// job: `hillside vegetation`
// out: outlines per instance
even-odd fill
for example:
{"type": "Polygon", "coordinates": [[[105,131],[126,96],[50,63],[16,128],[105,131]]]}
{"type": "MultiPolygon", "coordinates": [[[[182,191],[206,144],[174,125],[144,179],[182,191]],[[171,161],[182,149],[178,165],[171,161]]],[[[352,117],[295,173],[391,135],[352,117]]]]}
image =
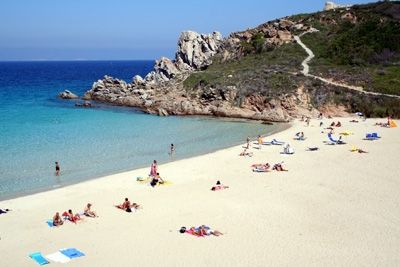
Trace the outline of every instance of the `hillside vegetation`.
{"type": "MultiPolygon", "coordinates": [[[[340,9],[309,14],[302,14],[284,18],[298,25],[305,25],[318,29],[318,32],[306,33],[300,39],[314,52],[315,57],[310,63],[310,72],[315,75],[346,83],[351,85],[362,86],[364,90],[396,95],[400,95],[400,1],[389,2],[385,1],[366,5],[356,5],[347,9],[340,9]]],[[[208,88],[226,89],[235,86],[238,90],[238,98],[243,97],[256,93],[271,98],[284,94],[294,93],[300,86],[304,86],[309,94],[316,109],[332,104],[346,107],[349,112],[362,111],[371,116],[400,115],[400,99],[378,96],[370,96],[336,87],[327,85],[300,74],[302,61],[307,55],[301,47],[293,41],[276,45],[267,42],[268,34],[264,27],[267,23],[246,32],[252,36],[240,42],[240,47],[233,49],[228,45],[214,57],[213,64],[203,71],[191,74],[184,82],[185,89],[192,94],[199,94],[208,88]],[[224,56],[227,52],[231,55],[228,59],[224,56]]],[[[296,35],[302,33],[292,27],[291,34],[296,35]]],[[[232,104],[239,104],[239,100],[232,104]]]]}

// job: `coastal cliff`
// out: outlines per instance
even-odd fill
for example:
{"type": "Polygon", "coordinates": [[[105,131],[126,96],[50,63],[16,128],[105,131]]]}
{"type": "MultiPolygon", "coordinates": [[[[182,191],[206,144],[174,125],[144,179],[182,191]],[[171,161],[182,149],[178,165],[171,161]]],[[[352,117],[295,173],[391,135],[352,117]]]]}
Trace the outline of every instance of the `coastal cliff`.
{"type": "Polygon", "coordinates": [[[211,34],[201,34],[191,31],[183,32],[179,38],[177,51],[173,60],[163,57],[155,62],[154,70],[143,78],[136,75],[130,83],[108,76],[94,83],[91,89],[85,93],[84,99],[93,100],[138,108],[145,112],[162,116],[173,115],[206,115],[241,118],[270,121],[287,121],[300,116],[315,116],[321,112],[331,115],[344,115],[350,112],[361,111],[370,116],[400,115],[400,91],[392,83],[399,83],[400,73],[398,69],[400,46],[400,2],[385,2],[372,4],[340,8],[311,14],[291,16],[265,23],[255,28],[233,33],[224,40],[218,31],[211,34]],[[381,44],[372,43],[370,38],[377,38],[383,30],[387,34],[378,39],[381,44]],[[359,40],[352,40],[352,33],[361,35],[359,40]]]}

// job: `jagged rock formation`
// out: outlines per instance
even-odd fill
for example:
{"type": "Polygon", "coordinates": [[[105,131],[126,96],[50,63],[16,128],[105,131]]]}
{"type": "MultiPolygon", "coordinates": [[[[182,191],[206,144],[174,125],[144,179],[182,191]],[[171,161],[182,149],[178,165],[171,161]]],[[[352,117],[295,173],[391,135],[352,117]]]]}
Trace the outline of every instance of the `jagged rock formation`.
{"type": "MultiPolygon", "coordinates": [[[[253,29],[234,33],[224,39],[218,32],[206,35],[188,31],[182,33],[178,41],[178,47],[174,60],[163,57],[155,62],[154,70],[143,78],[136,75],[130,83],[108,76],[94,83],[91,89],[85,94],[84,98],[99,101],[138,108],[145,112],[161,116],[176,115],[206,115],[232,117],[271,121],[286,121],[299,116],[314,116],[323,110],[331,115],[343,115],[346,110],[360,110],[367,114],[373,105],[376,110],[386,103],[395,109],[399,106],[391,95],[371,93],[357,90],[358,83],[354,79],[354,74],[343,75],[333,71],[334,79],[320,73],[314,73],[315,68],[312,64],[308,71],[308,63],[312,58],[310,51],[304,52],[299,37],[306,33],[304,39],[317,34],[323,39],[315,39],[321,47],[326,47],[326,42],[343,32],[341,26],[349,22],[356,27],[370,18],[371,14],[384,19],[375,21],[388,25],[386,29],[396,29],[397,22],[388,22],[399,18],[400,5],[392,5],[383,3],[367,5],[364,9],[359,7],[283,18],[265,23],[253,29]],[[315,33],[313,26],[317,27],[321,24],[325,26],[323,33],[315,33]],[[305,69],[301,72],[302,61],[305,69]],[[304,61],[308,54],[309,60],[304,61]]],[[[376,55],[380,60],[393,58],[393,51],[389,53],[376,55]]],[[[396,49],[397,42],[386,42],[396,49]]],[[[352,39],[352,34],[344,37],[352,39]]],[[[387,73],[394,72],[389,68],[387,73]]],[[[400,34],[393,37],[399,38],[400,34]]]]}
{"type": "Polygon", "coordinates": [[[68,90],[64,90],[63,92],[59,93],[59,95],[58,96],[63,99],[75,99],[80,98],[77,95],[68,90]]]}
{"type": "Polygon", "coordinates": [[[147,84],[152,85],[166,82],[185,72],[198,70],[211,64],[212,62],[211,58],[217,53],[221,46],[223,40],[222,35],[218,32],[214,32],[211,34],[201,34],[191,31],[184,31],[181,35],[178,41],[178,49],[175,56],[175,60],[171,60],[165,57],[163,57],[156,61],[153,71],[146,75],[144,79],[137,75],[134,78],[134,85],[142,85],[146,86],[147,84]]]}
{"type": "MultiPolygon", "coordinates": [[[[288,121],[293,115],[299,101],[296,96],[286,96],[266,102],[262,97],[255,95],[241,98],[242,103],[238,106],[232,104],[238,97],[233,86],[221,89],[209,88],[196,94],[189,95],[183,87],[182,82],[189,74],[203,69],[212,64],[212,57],[223,52],[226,59],[236,58],[243,55],[242,42],[249,43],[255,34],[262,33],[265,39],[265,46],[278,46],[293,41],[292,30],[303,31],[308,31],[311,27],[301,24],[297,24],[285,18],[261,25],[255,29],[231,34],[227,39],[223,40],[221,34],[217,32],[210,34],[201,34],[191,31],[183,32],[178,41],[178,49],[173,60],[163,57],[156,61],[153,71],[148,74],[143,78],[138,75],[134,76],[132,83],[128,84],[124,81],[107,76],[93,84],[92,89],[85,93],[84,99],[89,99],[121,105],[136,107],[146,112],[162,116],[171,115],[210,115],[276,121],[288,121]]],[[[309,103],[306,103],[303,110],[308,110],[309,103]]]]}

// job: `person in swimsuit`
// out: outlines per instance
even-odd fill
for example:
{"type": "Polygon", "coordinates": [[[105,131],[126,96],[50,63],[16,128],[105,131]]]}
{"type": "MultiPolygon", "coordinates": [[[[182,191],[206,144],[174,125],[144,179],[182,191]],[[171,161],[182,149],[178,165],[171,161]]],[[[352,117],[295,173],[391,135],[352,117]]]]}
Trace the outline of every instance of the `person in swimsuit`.
{"type": "Polygon", "coordinates": [[[88,203],[85,208],[84,211],[84,215],[90,217],[98,217],[95,211],[92,211],[91,208],[92,204],[90,203],[88,203]]]}
{"type": "Polygon", "coordinates": [[[157,162],[155,159],[151,165],[150,175],[151,177],[155,177],[157,173],[157,162]]]}
{"type": "Polygon", "coordinates": [[[174,144],[171,144],[170,147],[170,156],[173,156],[175,152],[175,148],[174,144]]]}
{"type": "Polygon", "coordinates": [[[78,213],[74,215],[71,209],[69,210],[67,211],[69,212],[64,212],[62,215],[68,218],[68,220],[74,223],[75,223],[79,220],[81,219],[79,214],[78,213]]]}
{"type": "Polygon", "coordinates": [[[55,162],[55,171],[56,169],[55,175],[58,176],[60,175],[60,167],[58,162],[55,162]]]}
{"type": "Polygon", "coordinates": [[[59,226],[63,224],[63,221],[60,215],[59,216],[59,212],[56,212],[56,213],[53,218],[53,226],[59,226]]]}

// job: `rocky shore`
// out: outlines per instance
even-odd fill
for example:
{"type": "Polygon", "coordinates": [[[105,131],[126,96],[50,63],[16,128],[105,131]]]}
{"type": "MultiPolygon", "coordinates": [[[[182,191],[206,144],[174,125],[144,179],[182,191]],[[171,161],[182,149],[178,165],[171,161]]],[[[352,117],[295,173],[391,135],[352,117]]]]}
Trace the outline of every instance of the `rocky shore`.
{"type": "Polygon", "coordinates": [[[155,62],[154,70],[143,78],[137,75],[133,77],[132,83],[128,83],[122,80],[108,76],[94,83],[91,89],[85,93],[84,100],[94,100],[119,105],[134,107],[148,113],[162,116],[175,115],[206,115],[270,121],[288,121],[299,114],[313,116],[319,112],[310,108],[309,100],[300,87],[295,94],[284,94],[267,101],[264,96],[256,93],[247,95],[243,97],[238,95],[239,88],[234,85],[221,88],[206,87],[190,91],[183,87],[183,82],[192,72],[199,72],[211,65],[214,57],[219,56],[226,60],[234,60],[244,54],[242,43],[250,43],[255,34],[262,33],[266,44],[272,46],[279,46],[293,41],[293,31],[306,32],[310,27],[285,19],[263,24],[254,29],[232,34],[224,40],[218,31],[211,34],[201,34],[191,31],[186,31],[182,33],[178,41],[178,47],[174,60],[163,57],[155,62]]]}

